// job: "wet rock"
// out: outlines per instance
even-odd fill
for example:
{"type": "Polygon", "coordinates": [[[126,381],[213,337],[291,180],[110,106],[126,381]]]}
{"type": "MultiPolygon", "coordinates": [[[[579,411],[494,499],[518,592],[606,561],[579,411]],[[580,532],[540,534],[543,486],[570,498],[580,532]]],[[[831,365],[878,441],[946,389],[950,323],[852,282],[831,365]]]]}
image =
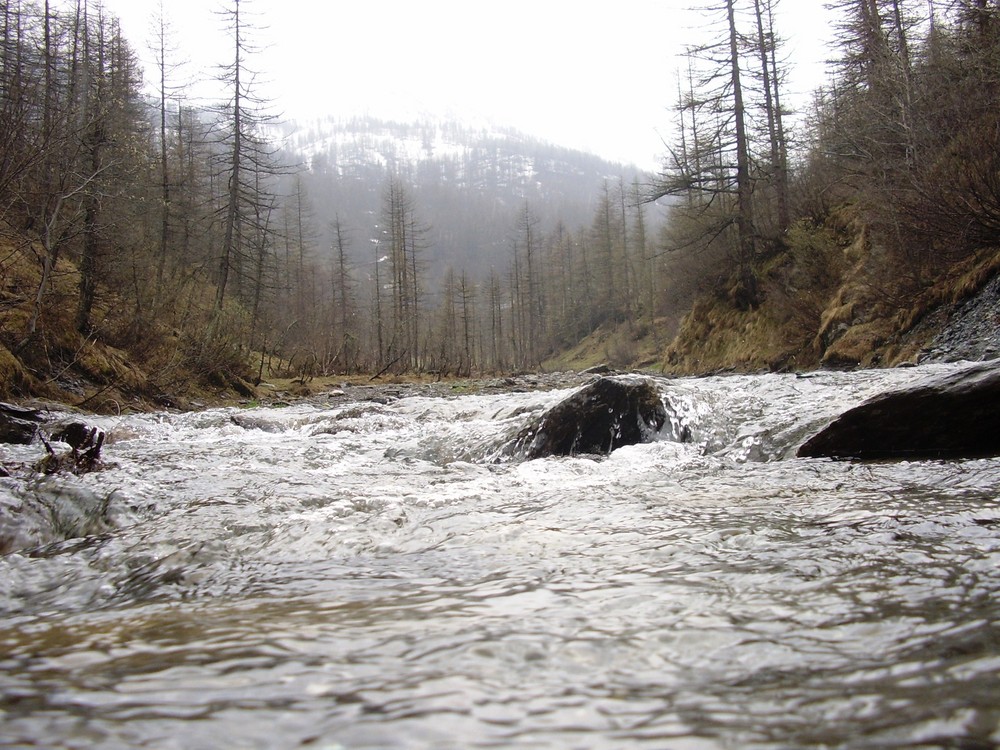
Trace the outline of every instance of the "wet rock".
{"type": "Polygon", "coordinates": [[[667,416],[661,393],[649,378],[624,377],[603,377],[579,390],[541,415],[538,420],[521,431],[514,442],[527,459],[553,455],[606,454],[620,447],[649,441],[665,423],[667,416]]]}
{"type": "Polygon", "coordinates": [[[112,508],[115,492],[102,496],[86,488],[67,485],[64,481],[49,478],[17,486],[0,495],[0,556],[57,542],[101,534],[117,526],[116,510],[112,508]]]}
{"type": "Polygon", "coordinates": [[[235,425],[247,430],[258,430],[269,433],[277,433],[282,431],[283,427],[280,422],[253,415],[245,414],[234,414],[230,416],[230,421],[235,425]]]}
{"type": "Polygon", "coordinates": [[[39,425],[44,419],[43,412],[6,403],[0,403],[0,443],[27,444],[33,440],[37,432],[39,425]]]}
{"type": "Polygon", "coordinates": [[[988,282],[976,295],[950,310],[945,310],[947,322],[926,346],[921,355],[921,361],[939,361],[954,362],[963,360],[976,361],[991,360],[1000,355],[1000,274],[988,282]]]}
{"type": "Polygon", "coordinates": [[[944,375],[934,376],[903,389],[879,395],[846,412],[799,448],[797,455],[801,457],[825,457],[871,459],[909,459],[1000,456],[1000,360],[990,360],[944,375]]]}
{"type": "Polygon", "coordinates": [[[51,440],[66,443],[76,450],[87,449],[95,445],[98,441],[103,442],[103,431],[80,422],[74,422],[64,424],[51,434],[51,440]]]}

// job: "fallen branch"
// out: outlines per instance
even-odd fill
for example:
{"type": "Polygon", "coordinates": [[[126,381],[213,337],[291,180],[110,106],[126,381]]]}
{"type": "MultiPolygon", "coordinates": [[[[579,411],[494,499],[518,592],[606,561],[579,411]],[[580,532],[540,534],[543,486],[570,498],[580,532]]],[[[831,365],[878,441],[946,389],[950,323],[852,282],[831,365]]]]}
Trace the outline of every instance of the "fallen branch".
{"type": "Polygon", "coordinates": [[[379,371],[377,373],[370,377],[368,382],[371,382],[379,378],[386,372],[394,365],[406,356],[407,352],[403,351],[401,354],[387,364],[379,371]]]}

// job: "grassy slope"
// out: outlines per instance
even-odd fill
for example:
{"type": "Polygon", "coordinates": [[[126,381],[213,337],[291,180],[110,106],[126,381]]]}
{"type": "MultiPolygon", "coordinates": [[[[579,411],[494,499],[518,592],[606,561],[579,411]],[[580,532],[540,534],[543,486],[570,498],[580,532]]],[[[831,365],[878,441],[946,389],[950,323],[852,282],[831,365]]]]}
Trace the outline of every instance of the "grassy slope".
{"type": "Polygon", "coordinates": [[[0,240],[0,399],[41,399],[100,412],[114,412],[129,409],[143,410],[190,399],[217,400],[234,396],[231,381],[214,382],[195,371],[183,353],[182,334],[166,325],[147,325],[135,330],[131,312],[111,290],[102,289],[94,313],[96,331],[86,337],[75,329],[75,317],[79,278],[78,269],[70,262],[61,258],[53,272],[35,332],[28,335],[40,278],[40,251],[27,239],[15,245],[8,240],[0,240]]]}
{"type": "Polygon", "coordinates": [[[46,301],[33,336],[27,337],[40,277],[38,264],[32,256],[30,245],[17,248],[4,244],[0,248],[4,262],[0,268],[0,397],[43,397],[71,403],[83,402],[102,388],[111,391],[109,384],[118,384],[122,387],[109,397],[119,396],[125,391],[142,392],[145,376],[132,363],[128,354],[111,346],[80,335],[74,328],[74,318],[78,275],[75,266],[61,259],[55,268],[46,301]]]}

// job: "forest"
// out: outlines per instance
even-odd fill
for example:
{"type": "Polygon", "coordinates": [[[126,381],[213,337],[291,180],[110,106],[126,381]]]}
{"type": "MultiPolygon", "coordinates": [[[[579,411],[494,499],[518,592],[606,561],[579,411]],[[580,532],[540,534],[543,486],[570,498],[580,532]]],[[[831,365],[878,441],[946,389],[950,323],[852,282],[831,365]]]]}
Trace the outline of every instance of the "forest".
{"type": "Polygon", "coordinates": [[[675,77],[674,130],[660,173],[649,179],[610,177],[595,185],[590,219],[541,223],[542,197],[526,195],[511,214],[507,247],[489,264],[452,257],[432,268],[433,238],[410,173],[391,174],[379,186],[378,213],[369,227],[347,226],[339,205],[318,204],[306,189],[323,165],[300,163],[272,138],[278,125],[256,90],[251,27],[231,0],[224,15],[232,42],[222,71],[228,96],[213,109],[188,104],[173,71],[166,19],[160,19],[155,76],[142,72],[131,42],[97,2],[0,2],[0,396],[52,395],[97,409],[108,396],[168,402],[196,389],[234,389],[250,397],[254,384],[270,377],[403,374],[470,377],[607,362],[618,367],[652,367],[678,373],[885,364],[912,356],[905,337],[936,306],[976,290],[1000,267],[1000,3],[993,0],[835,0],[837,35],[828,84],[815,92],[808,112],[790,112],[785,104],[787,71],[775,0],[702,0],[707,42],[687,49],[685,68],[675,77]],[[669,204],[667,222],[653,227],[648,212],[669,204]]]}

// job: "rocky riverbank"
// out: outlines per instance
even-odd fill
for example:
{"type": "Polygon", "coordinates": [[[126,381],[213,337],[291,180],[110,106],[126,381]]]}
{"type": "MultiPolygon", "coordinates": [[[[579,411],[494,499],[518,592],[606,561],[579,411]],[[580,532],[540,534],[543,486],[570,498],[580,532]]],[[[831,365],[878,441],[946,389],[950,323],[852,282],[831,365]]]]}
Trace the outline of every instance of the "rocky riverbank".
{"type": "Polygon", "coordinates": [[[974,296],[952,308],[941,308],[937,313],[940,330],[922,350],[920,361],[933,361],[946,362],[967,360],[972,361],[981,361],[1000,357],[1000,275],[987,284],[974,296]]]}

